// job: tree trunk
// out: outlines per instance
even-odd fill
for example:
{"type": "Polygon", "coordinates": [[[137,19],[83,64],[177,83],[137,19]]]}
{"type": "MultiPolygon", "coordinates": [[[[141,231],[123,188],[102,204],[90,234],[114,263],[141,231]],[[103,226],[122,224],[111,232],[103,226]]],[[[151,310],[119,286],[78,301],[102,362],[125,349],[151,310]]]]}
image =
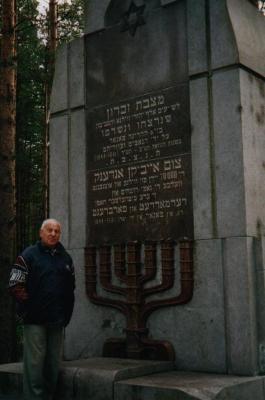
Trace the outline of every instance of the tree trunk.
{"type": "Polygon", "coordinates": [[[7,362],[11,360],[14,353],[14,340],[12,302],[7,291],[7,287],[10,270],[10,266],[13,260],[15,245],[15,135],[16,95],[16,75],[15,52],[15,0],[2,0],[2,21],[0,55],[0,162],[0,268],[0,363],[7,362]]]}
{"type": "Polygon", "coordinates": [[[46,128],[45,132],[44,149],[44,167],[45,195],[44,193],[45,198],[44,202],[45,206],[45,218],[49,217],[49,124],[49,113],[50,99],[55,62],[55,56],[57,44],[57,39],[58,34],[57,25],[57,0],[49,0],[49,4],[48,25],[49,29],[48,36],[48,49],[47,66],[46,64],[47,72],[47,78],[45,90],[45,95],[46,99],[45,106],[45,120],[46,128]]]}
{"type": "Polygon", "coordinates": [[[50,0],[49,3],[49,24],[50,28],[49,37],[49,48],[50,58],[51,70],[53,70],[54,66],[55,53],[57,45],[57,0],[50,0]]]}

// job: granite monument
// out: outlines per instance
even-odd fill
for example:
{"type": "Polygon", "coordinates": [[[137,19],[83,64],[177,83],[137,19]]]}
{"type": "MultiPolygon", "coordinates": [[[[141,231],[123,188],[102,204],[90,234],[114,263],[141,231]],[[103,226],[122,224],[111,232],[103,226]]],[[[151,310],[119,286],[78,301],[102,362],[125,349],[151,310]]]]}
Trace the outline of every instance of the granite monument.
{"type": "MultiPolygon", "coordinates": [[[[111,337],[121,337],[126,326],[124,316],[115,310],[92,304],[87,296],[85,282],[85,253],[88,246],[152,240],[158,242],[167,239],[190,238],[194,244],[194,289],[192,299],[184,305],[158,309],[148,320],[149,331],[155,339],[168,341],[174,346],[176,367],[181,370],[242,375],[265,373],[265,187],[265,23],[264,18],[249,0],[91,0],[86,5],[85,36],[59,48],[57,57],[51,104],[50,137],[50,214],[63,222],[64,242],[74,258],[77,274],[77,299],[72,322],[66,333],[65,356],[68,360],[101,356],[104,342],[111,337]]],[[[175,247],[175,284],[169,294],[174,295],[180,290],[178,277],[179,269],[178,246],[175,247]]],[[[158,268],[161,248],[157,247],[158,268]]],[[[158,285],[161,277],[157,274],[158,285]]]]}

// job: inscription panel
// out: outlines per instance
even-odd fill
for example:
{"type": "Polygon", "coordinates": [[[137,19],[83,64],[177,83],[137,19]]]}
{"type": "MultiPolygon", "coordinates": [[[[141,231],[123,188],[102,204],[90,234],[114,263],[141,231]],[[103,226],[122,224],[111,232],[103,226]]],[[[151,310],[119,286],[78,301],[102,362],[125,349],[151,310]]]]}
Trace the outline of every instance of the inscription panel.
{"type": "Polygon", "coordinates": [[[132,99],[119,103],[96,108],[88,113],[88,174],[89,196],[88,212],[89,216],[89,241],[96,243],[132,240],[175,238],[182,236],[193,237],[190,136],[188,94],[188,84],[180,84],[178,86],[132,99]]]}

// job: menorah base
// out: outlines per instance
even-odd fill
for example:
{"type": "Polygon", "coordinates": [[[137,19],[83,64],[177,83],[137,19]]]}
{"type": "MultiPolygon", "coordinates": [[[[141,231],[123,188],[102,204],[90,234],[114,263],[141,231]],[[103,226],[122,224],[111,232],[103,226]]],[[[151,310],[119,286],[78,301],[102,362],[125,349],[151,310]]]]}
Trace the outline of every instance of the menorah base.
{"type": "Polygon", "coordinates": [[[140,341],[138,346],[133,348],[129,346],[127,340],[122,338],[111,338],[105,341],[103,349],[103,357],[126,358],[144,360],[175,361],[175,352],[173,347],[170,342],[165,341],[161,341],[149,339],[145,338],[140,341]]]}

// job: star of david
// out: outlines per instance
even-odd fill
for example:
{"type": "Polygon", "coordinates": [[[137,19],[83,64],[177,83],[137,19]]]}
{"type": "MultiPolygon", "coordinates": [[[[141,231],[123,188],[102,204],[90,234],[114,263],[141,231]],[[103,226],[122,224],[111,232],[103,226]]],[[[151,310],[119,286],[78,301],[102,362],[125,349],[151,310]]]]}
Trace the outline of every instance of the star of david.
{"type": "Polygon", "coordinates": [[[128,10],[124,15],[123,18],[123,24],[121,30],[122,32],[127,31],[133,36],[134,36],[138,27],[145,24],[145,20],[144,19],[143,14],[145,7],[145,5],[140,6],[136,6],[134,2],[135,1],[132,1],[128,10]]]}

